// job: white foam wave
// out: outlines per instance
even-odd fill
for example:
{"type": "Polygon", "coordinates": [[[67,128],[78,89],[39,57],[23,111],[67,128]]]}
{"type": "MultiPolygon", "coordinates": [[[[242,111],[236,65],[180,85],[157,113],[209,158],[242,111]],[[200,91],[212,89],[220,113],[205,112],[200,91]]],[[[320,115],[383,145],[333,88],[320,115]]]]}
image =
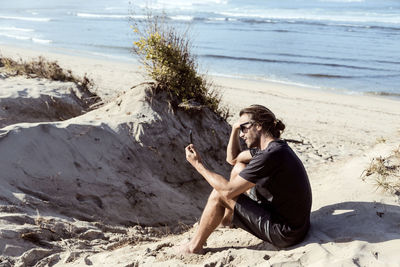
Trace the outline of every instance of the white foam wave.
{"type": "Polygon", "coordinates": [[[27,36],[23,36],[10,34],[4,33],[0,33],[0,36],[2,36],[14,39],[21,40],[30,40],[31,38],[27,36]]]}
{"type": "Polygon", "coordinates": [[[228,0],[177,0],[173,1],[167,0],[158,0],[157,3],[158,5],[162,5],[170,7],[174,6],[179,8],[184,6],[203,5],[211,5],[215,4],[220,5],[224,5],[228,3],[228,0]]]}
{"type": "Polygon", "coordinates": [[[192,21],[194,17],[190,16],[179,15],[175,16],[171,16],[170,19],[174,20],[183,21],[192,21]]]}
{"type": "Polygon", "coordinates": [[[177,0],[173,1],[167,0],[160,0],[152,2],[150,6],[147,4],[139,4],[138,6],[142,8],[146,8],[150,7],[151,9],[162,10],[175,10],[173,11],[180,10],[191,10],[195,9],[200,6],[211,7],[209,6],[224,5],[228,4],[228,0],[177,0]]]}
{"type": "Polygon", "coordinates": [[[103,9],[108,10],[114,10],[112,11],[118,10],[125,11],[125,7],[109,6],[111,7],[106,7],[103,9]]]}
{"type": "Polygon", "coordinates": [[[227,19],[222,17],[218,17],[216,18],[210,18],[207,20],[214,21],[224,21],[227,19]]]}
{"type": "Polygon", "coordinates": [[[270,10],[267,12],[260,13],[250,12],[252,11],[239,13],[233,12],[224,12],[218,13],[223,16],[244,19],[250,19],[265,20],[267,23],[271,19],[288,20],[294,22],[297,20],[324,21],[350,22],[369,23],[385,23],[400,24],[400,16],[393,14],[365,13],[359,12],[355,13],[345,12],[341,14],[337,13],[331,13],[321,14],[316,11],[314,13],[309,11],[303,10],[298,10],[294,11],[277,9],[279,10],[270,10]]]}
{"type": "Polygon", "coordinates": [[[44,22],[48,22],[52,20],[49,18],[41,18],[27,17],[23,17],[7,16],[1,16],[0,14],[0,19],[13,20],[20,20],[27,21],[44,22]]]}
{"type": "Polygon", "coordinates": [[[0,31],[4,31],[13,32],[13,31],[20,32],[32,32],[35,30],[33,29],[22,28],[12,27],[0,27],[0,31]]]}
{"type": "Polygon", "coordinates": [[[262,81],[276,83],[290,85],[301,87],[313,88],[318,89],[323,89],[323,87],[319,86],[311,85],[309,84],[290,81],[285,80],[277,79],[273,77],[266,77],[254,75],[233,74],[226,74],[215,72],[209,72],[208,74],[212,76],[219,77],[237,79],[241,79],[257,81],[262,81]]]}
{"type": "Polygon", "coordinates": [[[344,3],[359,2],[365,2],[365,0],[319,0],[319,2],[327,2],[340,3],[344,3]]]}
{"type": "Polygon", "coordinates": [[[90,18],[103,18],[120,19],[124,19],[129,17],[128,15],[124,15],[110,14],[101,14],[83,13],[78,13],[75,15],[79,17],[90,18]]]}
{"type": "Polygon", "coordinates": [[[3,33],[0,32],[0,36],[3,36],[9,38],[18,40],[31,41],[35,43],[45,44],[49,44],[52,43],[52,40],[48,40],[44,39],[36,38],[28,36],[24,36],[11,34],[3,33]]]}
{"type": "Polygon", "coordinates": [[[116,60],[128,62],[137,62],[136,59],[125,56],[120,56],[111,54],[96,52],[91,51],[87,51],[88,54],[98,57],[112,59],[112,60],[116,60]]]}
{"type": "Polygon", "coordinates": [[[44,44],[48,44],[52,43],[52,40],[48,40],[36,38],[31,38],[31,40],[35,43],[44,44]]]}
{"type": "Polygon", "coordinates": [[[144,20],[150,18],[146,15],[132,15],[130,16],[129,17],[129,18],[141,20],[144,20]]]}
{"type": "Polygon", "coordinates": [[[239,20],[235,18],[221,17],[214,17],[212,18],[207,18],[203,20],[207,23],[212,23],[217,21],[218,22],[230,21],[230,22],[239,20]]]}

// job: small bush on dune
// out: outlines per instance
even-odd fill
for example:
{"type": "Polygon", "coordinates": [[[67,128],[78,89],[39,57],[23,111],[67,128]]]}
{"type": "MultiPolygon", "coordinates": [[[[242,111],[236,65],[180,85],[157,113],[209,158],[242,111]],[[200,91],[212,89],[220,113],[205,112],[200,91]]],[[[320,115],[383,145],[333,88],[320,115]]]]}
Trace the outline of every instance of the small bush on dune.
{"type": "Polygon", "coordinates": [[[400,194],[400,146],[391,152],[393,153],[386,157],[378,157],[373,159],[370,164],[368,168],[363,172],[362,177],[364,181],[370,176],[374,178],[377,187],[394,194],[400,194]]]}
{"type": "Polygon", "coordinates": [[[51,62],[40,56],[38,58],[28,62],[21,59],[18,61],[5,57],[0,57],[0,67],[3,67],[8,75],[14,76],[21,75],[25,75],[31,78],[43,78],[56,81],[69,82],[73,82],[78,85],[81,91],[86,95],[85,100],[89,106],[99,102],[101,99],[95,94],[90,91],[93,86],[93,81],[89,79],[86,75],[82,78],[79,78],[73,75],[71,70],[65,70],[58,65],[57,62],[51,62]]]}
{"type": "Polygon", "coordinates": [[[186,32],[181,34],[173,27],[167,24],[165,16],[156,16],[148,15],[147,19],[143,21],[132,21],[132,27],[140,39],[134,43],[133,51],[139,58],[140,61],[144,66],[147,73],[156,83],[156,89],[167,92],[175,107],[181,103],[194,102],[206,106],[218,114],[226,118],[229,113],[227,109],[221,107],[221,96],[214,90],[210,90],[210,85],[203,76],[198,73],[198,67],[195,56],[190,53],[191,44],[186,32]]]}
{"type": "Polygon", "coordinates": [[[45,60],[44,57],[37,57],[39,58],[34,60],[27,62],[20,60],[19,62],[9,58],[2,58],[1,60],[4,66],[9,73],[15,75],[26,75],[36,77],[44,78],[52,80],[63,81],[75,81],[75,79],[72,75],[70,70],[66,72],[55,62],[50,62],[45,60]]]}

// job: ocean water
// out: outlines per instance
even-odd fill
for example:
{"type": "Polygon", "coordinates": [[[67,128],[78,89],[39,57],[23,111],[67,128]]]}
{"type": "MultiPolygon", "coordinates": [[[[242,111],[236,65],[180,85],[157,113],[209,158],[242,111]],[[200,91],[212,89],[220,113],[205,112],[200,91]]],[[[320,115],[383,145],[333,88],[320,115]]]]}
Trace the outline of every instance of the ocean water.
{"type": "Polygon", "coordinates": [[[126,61],[136,61],[135,56],[130,52],[132,43],[137,38],[130,27],[132,17],[140,21],[146,13],[146,8],[152,8],[154,13],[165,12],[170,22],[180,29],[189,25],[194,47],[193,52],[198,58],[201,71],[216,75],[308,85],[320,90],[334,90],[346,93],[362,94],[370,93],[400,97],[400,1],[396,0],[198,0],[166,0],[144,1],[109,0],[0,0],[0,43],[25,47],[38,47],[42,49],[66,49],[71,52],[126,61]]]}

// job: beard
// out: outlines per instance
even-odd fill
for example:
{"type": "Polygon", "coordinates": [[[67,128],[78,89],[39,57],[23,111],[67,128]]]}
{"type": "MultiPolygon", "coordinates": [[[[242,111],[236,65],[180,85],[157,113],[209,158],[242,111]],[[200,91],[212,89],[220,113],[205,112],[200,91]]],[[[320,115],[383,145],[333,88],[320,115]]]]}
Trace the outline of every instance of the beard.
{"type": "Polygon", "coordinates": [[[258,147],[260,138],[255,136],[250,136],[252,137],[247,138],[245,141],[246,144],[249,149],[252,148],[256,148],[258,147]]]}

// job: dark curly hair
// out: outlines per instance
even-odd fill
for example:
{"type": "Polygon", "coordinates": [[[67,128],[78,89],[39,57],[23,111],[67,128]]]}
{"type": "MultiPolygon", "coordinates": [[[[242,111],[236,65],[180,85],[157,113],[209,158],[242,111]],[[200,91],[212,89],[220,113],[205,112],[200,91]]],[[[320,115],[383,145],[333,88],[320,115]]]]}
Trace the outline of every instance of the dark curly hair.
{"type": "Polygon", "coordinates": [[[251,120],[263,127],[261,128],[271,136],[275,138],[280,138],[281,135],[285,128],[284,124],[281,120],[277,119],[273,112],[264,106],[255,104],[241,110],[240,113],[240,117],[244,114],[248,114],[251,120]]]}

